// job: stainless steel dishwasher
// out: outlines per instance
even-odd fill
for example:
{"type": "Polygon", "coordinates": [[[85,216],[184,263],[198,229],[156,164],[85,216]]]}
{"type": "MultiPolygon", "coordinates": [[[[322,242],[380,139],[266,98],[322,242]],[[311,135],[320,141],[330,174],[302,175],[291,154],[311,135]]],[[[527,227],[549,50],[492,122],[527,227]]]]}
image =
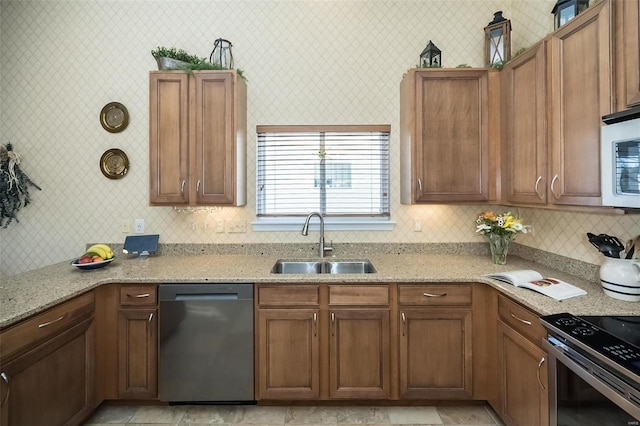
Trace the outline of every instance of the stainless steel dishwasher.
{"type": "Polygon", "coordinates": [[[254,325],[253,284],[185,284],[161,284],[159,295],[160,308],[159,377],[159,400],[171,402],[216,402],[237,403],[254,401],[254,325]]]}

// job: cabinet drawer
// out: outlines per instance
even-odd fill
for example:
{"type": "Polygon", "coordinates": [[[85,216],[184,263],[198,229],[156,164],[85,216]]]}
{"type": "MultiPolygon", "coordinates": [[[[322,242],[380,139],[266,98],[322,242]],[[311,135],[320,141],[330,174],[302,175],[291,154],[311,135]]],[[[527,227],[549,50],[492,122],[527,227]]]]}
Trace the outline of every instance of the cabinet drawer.
{"type": "Polygon", "coordinates": [[[259,306],[315,306],[319,304],[319,285],[298,285],[280,284],[276,286],[259,286],[257,297],[259,306]]]}
{"type": "Polygon", "coordinates": [[[401,285],[398,289],[398,299],[400,305],[416,305],[420,306],[429,305],[435,305],[439,306],[446,305],[470,305],[472,300],[471,286],[467,285],[401,285]]]}
{"type": "Polygon", "coordinates": [[[142,306],[157,305],[157,285],[120,285],[120,305],[135,305],[142,306]]]}
{"type": "Polygon", "coordinates": [[[529,339],[534,343],[539,346],[542,339],[546,338],[546,332],[539,320],[539,316],[535,313],[517,303],[502,295],[499,295],[498,302],[498,308],[500,320],[511,327],[518,332],[529,339]]]}
{"type": "Polygon", "coordinates": [[[93,315],[94,305],[94,294],[91,292],[75,298],[67,302],[63,303],[7,329],[1,333],[0,338],[2,344],[0,347],[0,357],[3,358],[15,353],[24,348],[35,345],[39,342],[52,336],[93,315]]]}
{"type": "Polygon", "coordinates": [[[329,305],[388,305],[390,300],[389,291],[389,287],[385,285],[381,286],[353,285],[329,285],[329,305]]]}

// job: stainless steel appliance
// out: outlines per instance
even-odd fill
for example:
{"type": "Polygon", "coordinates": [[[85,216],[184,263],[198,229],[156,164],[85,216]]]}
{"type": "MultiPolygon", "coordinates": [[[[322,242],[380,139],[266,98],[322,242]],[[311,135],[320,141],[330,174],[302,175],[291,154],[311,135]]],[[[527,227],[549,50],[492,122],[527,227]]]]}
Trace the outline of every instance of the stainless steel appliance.
{"type": "Polygon", "coordinates": [[[254,325],[253,284],[238,283],[230,284],[198,284],[179,283],[160,285],[159,298],[160,307],[159,378],[159,400],[173,402],[223,402],[230,403],[254,401],[254,325]]]}
{"type": "Polygon", "coordinates": [[[640,208],[640,106],[628,110],[603,117],[603,121],[608,124],[601,128],[601,170],[602,204],[608,206],[612,206],[624,208],[640,208]]]}
{"type": "Polygon", "coordinates": [[[548,352],[549,360],[550,426],[566,425],[595,426],[611,425],[616,426],[640,425],[640,316],[607,317],[591,316],[577,317],[567,313],[541,317],[542,323],[548,331],[548,337],[542,344],[548,352]]]}

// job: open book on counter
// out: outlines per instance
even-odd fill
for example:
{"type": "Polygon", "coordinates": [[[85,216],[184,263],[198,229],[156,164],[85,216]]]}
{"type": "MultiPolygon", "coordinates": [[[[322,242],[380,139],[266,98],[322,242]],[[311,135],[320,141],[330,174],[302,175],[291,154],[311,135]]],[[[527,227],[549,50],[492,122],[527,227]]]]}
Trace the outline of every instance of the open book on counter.
{"type": "Polygon", "coordinates": [[[517,287],[522,287],[530,289],[551,297],[556,300],[562,300],[578,296],[587,294],[585,291],[573,285],[555,278],[545,278],[539,273],[533,270],[517,270],[513,271],[484,275],[487,277],[511,284],[517,287]]]}

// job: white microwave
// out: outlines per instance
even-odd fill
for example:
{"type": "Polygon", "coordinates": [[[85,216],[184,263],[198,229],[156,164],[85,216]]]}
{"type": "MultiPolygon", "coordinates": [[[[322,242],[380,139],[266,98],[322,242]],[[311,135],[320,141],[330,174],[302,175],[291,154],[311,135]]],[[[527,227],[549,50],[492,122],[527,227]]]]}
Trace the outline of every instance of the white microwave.
{"type": "MultiPolygon", "coordinates": [[[[602,127],[601,134],[601,177],[602,205],[623,208],[640,208],[640,116],[636,117],[636,113],[630,110],[624,114],[614,115],[603,117],[604,121],[610,123],[602,127]]],[[[640,108],[637,114],[640,115],[640,108]]]]}

